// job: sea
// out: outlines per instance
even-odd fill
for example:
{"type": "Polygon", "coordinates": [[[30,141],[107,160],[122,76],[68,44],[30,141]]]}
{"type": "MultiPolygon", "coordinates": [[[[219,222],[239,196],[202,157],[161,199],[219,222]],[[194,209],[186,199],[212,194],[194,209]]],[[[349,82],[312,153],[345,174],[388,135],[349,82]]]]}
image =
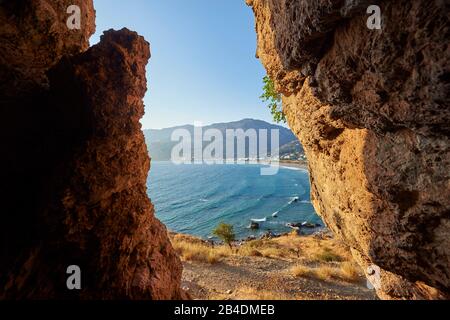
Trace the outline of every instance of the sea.
{"type": "MultiPolygon", "coordinates": [[[[287,224],[308,222],[323,225],[321,219],[315,212],[310,200],[310,188],[308,171],[300,168],[280,167],[278,173],[274,175],[260,175],[261,164],[256,164],[175,164],[163,161],[153,161],[147,183],[149,196],[154,204],[157,218],[161,220],[171,231],[188,234],[208,239],[212,238],[212,231],[221,222],[233,225],[236,236],[239,240],[250,237],[259,237],[269,231],[276,234],[286,233],[292,230],[287,224]],[[255,230],[249,228],[252,221],[256,221],[260,228],[255,230]]],[[[302,228],[306,233],[314,231],[302,228]]]]}

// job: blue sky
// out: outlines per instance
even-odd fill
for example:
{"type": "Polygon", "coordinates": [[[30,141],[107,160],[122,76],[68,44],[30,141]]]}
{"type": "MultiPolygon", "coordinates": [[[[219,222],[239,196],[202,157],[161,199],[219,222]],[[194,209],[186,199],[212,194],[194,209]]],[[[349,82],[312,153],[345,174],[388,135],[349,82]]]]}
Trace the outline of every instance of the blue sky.
{"type": "Polygon", "coordinates": [[[271,114],[259,98],[262,92],[262,81],[265,71],[258,59],[255,58],[256,46],[256,38],[253,13],[243,0],[132,0],[128,1],[110,0],[95,0],[97,32],[91,39],[91,44],[97,43],[103,31],[111,28],[118,29],[125,27],[138,32],[150,42],[152,57],[147,68],[148,91],[144,100],[146,107],[146,114],[142,120],[143,128],[160,128],[184,124],[191,124],[195,121],[200,121],[205,124],[238,120],[245,118],[255,118],[272,122],[271,114]]]}

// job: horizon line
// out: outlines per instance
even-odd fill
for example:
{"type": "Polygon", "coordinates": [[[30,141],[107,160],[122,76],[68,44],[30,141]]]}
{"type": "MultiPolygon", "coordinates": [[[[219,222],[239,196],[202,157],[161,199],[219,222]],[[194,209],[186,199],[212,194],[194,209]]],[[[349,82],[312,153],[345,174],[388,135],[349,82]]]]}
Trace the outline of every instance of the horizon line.
{"type": "MultiPolygon", "coordinates": [[[[234,123],[246,120],[259,121],[267,123],[273,125],[283,127],[289,130],[291,130],[288,125],[287,123],[281,123],[269,122],[265,120],[252,118],[242,118],[242,119],[230,121],[206,123],[202,125],[203,127],[208,126],[210,126],[220,124],[234,123]]],[[[187,123],[165,127],[156,128],[144,127],[142,125],[142,130],[158,130],[169,129],[186,126],[193,126],[196,121],[191,122],[193,123],[187,123]]]]}

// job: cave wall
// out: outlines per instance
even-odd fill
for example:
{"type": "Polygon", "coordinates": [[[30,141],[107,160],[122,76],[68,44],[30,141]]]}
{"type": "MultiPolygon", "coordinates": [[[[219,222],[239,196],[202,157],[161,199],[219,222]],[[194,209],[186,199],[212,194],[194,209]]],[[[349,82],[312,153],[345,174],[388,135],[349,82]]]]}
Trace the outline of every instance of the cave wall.
{"type": "Polygon", "coordinates": [[[257,55],[283,96],[283,108],[290,126],[304,146],[309,163],[312,203],[330,229],[351,247],[354,256],[363,267],[369,279],[375,281],[369,270],[374,265],[381,268],[381,282],[376,286],[378,295],[386,299],[437,299],[450,297],[450,120],[449,95],[450,91],[449,70],[449,1],[425,0],[409,1],[247,0],[255,15],[258,48],[257,55]],[[371,30],[366,25],[368,15],[365,10],[372,4],[380,5],[382,17],[382,30],[371,30]]]}
{"type": "Polygon", "coordinates": [[[149,45],[142,36],[126,29],[105,31],[99,44],[89,48],[88,38],[95,32],[95,13],[92,0],[70,0],[47,1],[21,0],[0,3],[0,134],[2,142],[0,203],[2,215],[0,246],[0,299],[44,298],[71,299],[180,299],[186,297],[180,288],[182,266],[169,241],[165,227],[154,216],[154,210],[146,192],[146,183],[150,162],[139,120],[144,114],[143,96],[147,90],[145,68],[150,55],[149,45]],[[82,290],[68,290],[66,284],[68,265],[77,265],[81,268],[82,290]],[[82,16],[80,30],[69,30],[66,25],[68,5],[80,5],[82,16]]]}

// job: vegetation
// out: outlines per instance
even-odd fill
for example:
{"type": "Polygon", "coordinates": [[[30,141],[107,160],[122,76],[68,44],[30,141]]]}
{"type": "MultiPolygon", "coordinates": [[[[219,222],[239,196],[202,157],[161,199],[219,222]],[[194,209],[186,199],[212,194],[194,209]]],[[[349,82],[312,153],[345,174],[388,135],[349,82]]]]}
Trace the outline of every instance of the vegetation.
{"type": "Polygon", "coordinates": [[[226,244],[232,249],[232,242],[235,241],[235,234],[232,225],[224,223],[221,223],[213,230],[213,234],[220,238],[226,244]]]}
{"type": "Polygon", "coordinates": [[[263,79],[264,86],[263,87],[263,93],[260,97],[263,102],[268,102],[268,107],[270,110],[273,117],[274,121],[278,123],[282,122],[286,123],[286,117],[282,110],[281,98],[281,94],[276,91],[274,82],[270,78],[267,74],[263,79]]]}
{"type": "Polygon", "coordinates": [[[309,278],[313,278],[318,279],[324,281],[328,281],[333,279],[337,280],[341,280],[347,282],[356,282],[360,281],[361,277],[359,267],[352,262],[346,262],[341,263],[340,267],[326,264],[313,267],[306,266],[301,264],[293,266],[290,271],[293,276],[298,277],[309,278]]]}
{"type": "Polygon", "coordinates": [[[312,274],[312,269],[304,265],[300,264],[299,264],[292,267],[291,270],[292,275],[296,277],[310,277],[312,274]]]}
{"type": "Polygon", "coordinates": [[[361,276],[361,270],[359,266],[355,263],[351,261],[346,261],[341,264],[340,270],[341,274],[341,278],[349,282],[358,282],[361,276]]]}
{"type": "Polygon", "coordinates": [[[175,234],[171,239],[172,244],[174,248],[183,261],[194,261],[212,264],[219,262],[221,258],[230,255],[230,251],[221,246],[214,248],[209,245],[200,239],[193,237],[185,235],[179,234],[175,234]]]}
{"type": "MultiPolygon", "coordinates": [[[[338,240],[328,236],[300,236],[294,233],[271,239],[259,239],[244,242],[238,246],[239,250],[231,250],[228,243],[218,244],[189,235],[171,233],[170,237],[172,244],[182,261],[186,262],[204,264],[203,268],[206,268],[212,272],[222,272],[224,264],[230,269],[241,264],[246,265],[253,263],[271,267],[262,271],[264,278],[256,282],[248,281],[241,281],[234,286],[225,283],[225,288],[231,288],[230,293],[224,290],[210,292],[210,299],[300,299],[311,297],[303,292],[295,291],[292,286],[285,285],[290,281],[309,288],[315,288],[317,281],[338,285],[354,283],[360,286],[364,283],[364,275],[361,268],[354,262],[349,249],[338,240]],[[293,278],[297,278],[302,281],[293,281],[293,278]]],[[[221,235],[226,234],[229,240],[234,239],[231,225],[221,224],[216,229],[221,235]]],[[[230,274],[246,273],[237,266],[230,274]]],[[[216,283],[213,287],[217,289],[216,283]]]]}
{"type": "Polygon", "coordinates": [[[325,247],[315,256],[316,260],[327,262],[339,262],[343,260],[343,258],[338,254],[334,252],[329,248],[327,247],[325,247]]]}
{"type": "Polygon", "coordinates": [[[318,279],[323,281],[338,280],[352,283],[360,281],[362,277],[362,273],[360,267],[354,262],[350,260],[350,256],[345,251],[345,249],[336,244],[331,250],[328,246],[335,244],[333,240],[321,240],[317,241],[312,238],[302,237],[291,235],[270,240],[255,240],[247,242],[241,247],[237,253],[234,253],[225,246],[212,246],[208,243],[200,239],[188,235],[176,234],[171,237],[173,246],[183,261],[191,261],[214,264],[220,261],[224,258],[234,256],[232,255],[244,256],[263,257],[275,259],[284,259],[291,260],[295,263],[289,271],[292,276],[300,278],[318,279]],[[290,245],[295,246],[299,246],[303,248],[300,256],[298,251],[292,249],[290,245]],[[314,253],[319,249],[319,254],[314,253]],[[325,247],[321,247],[325,242],[325,247]]]}

